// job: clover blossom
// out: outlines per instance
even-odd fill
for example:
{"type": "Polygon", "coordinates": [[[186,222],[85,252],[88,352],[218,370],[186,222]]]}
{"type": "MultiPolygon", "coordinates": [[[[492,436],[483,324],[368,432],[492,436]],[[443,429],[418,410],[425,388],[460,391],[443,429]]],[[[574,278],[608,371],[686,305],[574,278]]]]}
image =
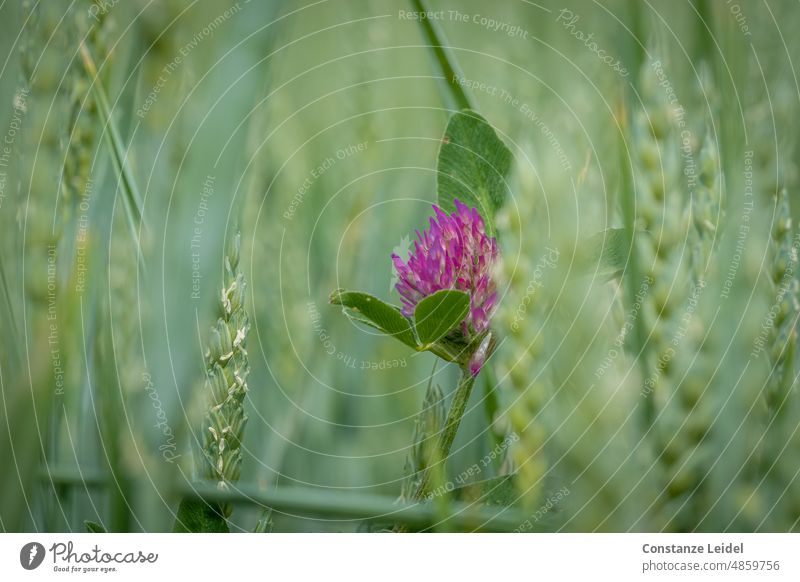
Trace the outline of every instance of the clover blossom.
{"type": "Polygon", "coordinates": [[[495,309],[497,300],[496,286],[492,276],[494,264],[498,256],[498,247],[496,239],[487,235],[483,219],[475,208],[471,209],[458,200],[454,200],[456,211],[449,215],[437,206],[433,205],[435,216],[430,218],[430,228],[421,233],[417,231],[417,239],[406,263],[394,252],[392,258],[398,279],[396,288],[401,297],[403,315],[412,317],[417,304],[426,297],[440,290],[453,289],[468,293],[470,298],[470,308],[467,316],[461,325],[461,331],[469,342],[488,330],[491,317],[495,309]]]}

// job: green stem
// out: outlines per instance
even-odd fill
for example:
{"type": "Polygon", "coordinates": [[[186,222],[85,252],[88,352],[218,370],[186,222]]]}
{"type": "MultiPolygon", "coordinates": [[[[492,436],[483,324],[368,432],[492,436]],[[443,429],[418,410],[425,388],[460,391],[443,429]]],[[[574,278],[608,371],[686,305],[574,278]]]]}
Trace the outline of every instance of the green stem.
{"type": "MultiPolygon", "coordinates": [[[[374,494],[345,492],[314,487],[293,486],[264,489],[255,484],[239,483],[225,491],[219,489],[216,482],[193,482],[176,486],[174,493],[182,497],[199,498],[209,503],[230,503],[247,506],[268,507],[275,511],[295,517],[317,517],[327,519],[364,521],[369,522],[398,522],[416,528],[425,528],[435,525],[441,519],[438,510],[430,504],[402,503],[391,497],[374,494]]],[[[481,507],[474,503],[456,501],[450,505],[447,520],[450,527],[461,530],[512,531],[529,517],[513,508],[481,507]]],[[[83,490],[87,487],[91,489],[102,489],[109,486],[107,475],[96,470],[80,471],[73,467],[46,467],[41,469],[39,477],[44,482],[67,488],[74,487],[83,490]]]]}
{"type": "MultiPolygon", "coordinates": [[[[448,93],[457,109],[476,109],[458,81],[461,75],[454,59],[442,42],[443,35],[438,29],[438,25],[429,18],[420,18],[418,21],[427,40],[444,77],[445,84],[449,90],[448,93]]],[[[411,4],[418,13],[428,12],[423,0],[411,0],[411,4]]]]}
{"type": "Polygon", "coordinates": [[[646,54],[644,46],[646,43],[646,21],[642,9],[642,3],[637,0],[629,0],[627,7],[629,26],[632,33],[624,35],[624,40],[629,46],[629,56],[631,64],[629,70],[634,71],[631,83],[628,84],[628,90],[629,94],[639,89],[639,73],[645,60],[646,54]]]}
{"type": "Polygon", "coordinates": [[[703,60],[713,66],[713,60],[714,56],[712,40],[713,36],[713,24],[711,7],[708,0],[697,0],[696,8],[697,16],[695,21],[696,33],[696,46],[698,61],[703,60]],[[712,30],[709,31],[706,26],[712,30]]]}
{"type": "Polygon", "coordinates": [[[459,363],[463,361],[466,351],[466,347],[458,346],[454,346],[443,341],[439,341],[425,346],[418,351],[428,351],[436,355],[443,360],[454,363],[459,363]]]}
{"type": "MultiPolygon", "coordinates": [[[[497,390],[498,382],[493,366],[487,363],[482,369],[484,374],[484,412],[487,426],[491,429],[487,431],[491,450],[498,446],[502,447],[502,443],[505,437],[498,434],[493,428],[492,429],[499,406],[498,394],[497,390]]],[[[503,463],[503,455],[499,455],[495,469],[503,463]]]]}
{"type": "MultiPolygon", "coordinates": [[[[8,321],[10,321],[10,326],[12,334],[15,339],[20,337],[17,326],[14,309],[2,259],[0,257],[0,282],[2,285],[2,291],[5,298],[5,306],[8,312],[8,321]]],[[[8,343],[13,344],[13,348],[18,361],[21,361],[21,354],[20,354],[18,341],[12,341],[8,343]]]]}
{"type": "MultiPolygon", "coordinates": [[[[626,264],[623,276],[623,288],[630,306],[635,304],[637,291],[642,282],[637,252],[634,246],[636,215],[636,203],[631,164],[632,152],[628,150],[628,138],[631,134],[629,116],[633,110],[623,98],[619,115],[620,161],[620,178],[621,204],[624,226],[624,249],[631,249],[626,258],[626,264]]],[[[631,332],[632,350],[643,367],[645,378],[649,371],[649,360],[642,319],[638,317],[633,320],[633,328],[631,332]]],[[[644,433],[652,426],[655,410],[653,394],[644,394],[641,409],[641,417],[644,433]]]]}
{"type": "MultiPolygon", "coordinates": [[[[438,455],[444,463],[448,456],[465,411],[475,379],[465,366],[462,370],[462,376],[460,380],[438,442],[438,455]]],[[[419,486],[414,496],[416,500],[422,499],[426,494],[429,486],[432,468],[428,467],[421,478],[419,486]]]]}
{"type": "MultiPolygon", "coordinates": [[[[437,509],[432,504],[400,503],[394,499],[381,495],[362,493],[356,494],[310,487],[282,487],[264,490],[254,485],[237,484],[228,491],[220,491],[214,483],[192,483],[180,488],[179,493],[190,498],[199,498],[209,503],[230,503],[266,507],[292,517],[317,517],[332,521],[360,521],[381,523],[398,522],[415,529],[422,529],[440,525],[441,517],[437,509]]],[[[481,507],[474,503],[457,502],[450,505],[447,526],[460,531],[512,531],[525,521],[526,515],[511,508],[481,507]]]]}

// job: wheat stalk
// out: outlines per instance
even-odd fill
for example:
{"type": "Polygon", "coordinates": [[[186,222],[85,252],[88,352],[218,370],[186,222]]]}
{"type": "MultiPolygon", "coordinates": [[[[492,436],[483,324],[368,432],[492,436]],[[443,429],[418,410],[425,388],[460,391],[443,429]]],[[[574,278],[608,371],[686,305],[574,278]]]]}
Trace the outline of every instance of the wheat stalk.
{"type": "Polygon", "coordinates": [[[770,496],[779,519],[785,522],[787,528],[796,530],[800,521],[800,503],[798,499],[797,475],[800,470],[800,463],[793,453],[799,449],[800,437],[796,421],[800,405],[796,392],[797,323],[800,312],[798,297],[798,254],[799,236],[792,227],[788,196],[785,188],[780,188],[775,197],[775,213],[770,236],[768,275],[769,291],[772,302],[762,323],[762,327],[754,345],[754,351],[764,351],[770,372],[764,392],[764,400],[767,411],[767,425],[760,468],[773,490],[770,496]]]}
{"type": "Polygon", "coordinates": [[[695,284],[714,276],[715,263],[712,259],[714,248],[719,245],[720,229],[724,218],[722,214],[722,185],[718,147],[710,132],[707,132],[699,153],[691,209],[695,236],[691,240],[693,248],[692,258],[695,284]]]}
{"type": "Polygon", "coordinates": [[[537,194],[535,179],[528,164],[521,164],[517,176],[519,195],[517,210],[510,205],[502,210],[498,217],[498,228],[503,234],[502,240],[504,247],[497,273],[498,287],[506,290],[506,296],[499,306],[495,320],[502,340],[494,358],[501,385],[510,386],[514,393],[506,398],[512,400],[505,424],[520,437],[512,446],[510,456],[516,471],[516,483],[527,507],[534,507],[540,498],[545,475],[548,467],[544,450],[545,435],[541,417],[542,405],[553,392],[544,371],[543,347],[545,342],[543,324],[547,315],[549,297],[544,295],[542,275],[535,277],[536,264],[540,266],[546,241],[532,234],[540,230],[522,227],[537,223],[539,219],[535,210],[542,200],[537,194]],[[513,252],[520,248],[519,257],[513,252]]]}
{"type": "Polygon", "coordinates": [[[797,327],[800,304],[798,300],[798,244],[800,238],[793,229],[787,190],[783,188],[775,195],[775,218],[771,229],[769,279],[774,304],[769,314],[767,346],[767,351],[772,371],[766,395],[768,408],[772,415],[779,414],[785,401],[789,396],[795,375],[794,358],[797,342],[797,327]]]}
{"type": "MultiPolygon", "coordinates": [[[[682,454],[691,454],[693,444],[684,440],[688,433],[679,430],[680,424],[692,407],[692,402],[678,393],[682,388],[676,360],[696,347],[685,321],[691,321],[694,315],[690,307],[693,294],[697,295],[702,289],[695,280],[692,269],[693,264],[704,264],[706,255],[707,225],[705,221],[695,222],[697,229],[692,228],[681,159],[682,150],[676,126],[676,109],[668,103],[658,78],[656,67],[646,63],[642,68],[640,85],[643,103],[634,116],[632,130],[632,146],[637,202],[636,223],[644,234],[637,234],[635,252],[645,280],[652,284],[643,297],[641,309],[642,344],[631,346],[638,359],[643,377],[641,395],[646,401],[654,427],[655,455],[666,495],[661,497],[660,503],[669,503],[669,499],[697,487],[697,480],[678,484],[674,464],[682,454]]],[[[683,151],[690,156],[694,155],[693,145],[683,151]]],[[[701,196],[704,206],[709,198],[710,194],[701,196]]],[[[633,308],[629,298],[627,309],[633,308]]]]}
{"type": "Polygon", "coordinates": [[[546,197],[538,192],[533,176],[521,169],[517,215],[509,206],[498,221],[505,249],[499,277],[507,291],[496,320],[502,342],[495,357],[501,383],[514,389],[506,397],[510,427],[520,437],[511,449],[516,468],[515,478],[525,506],[533,512],[528,528],[542,528],[536,523],[544,519],[567,530],[615,529],[643,514],[647,495],[624,496],[623,490],[635,487],[638,479],[642,492],[651,486],[651,479],[642,479],[637,456],[627,455],[636,417],[626,412],[635,409],[637,375],[628,373],[632,364],[622,350],[623,340],[615,341],[620,332],[612,317],[617,286],[575,269],[575,258],[582,256],[575,240],[594,240],[576,230],[591,210],[583,205],[573,206],[557,195],[546,197]],[[547,236],[546,219],[560,226],[547,236]]]}
{"type": "MultiPolygon", "coordinates": [[[[224,260],[224,280],[220,299],[221,315],[210,332],[206,354],[206,371],[205,390],[209,404],[205,420],[204,443],[203,449],[205,460],[203,471],[204,477],[217,482],[220,489],[227,489],[229,483],[239,480],[242,459],[241,444],[247,417],[244,410],[244,400],[247,392],[248,360],[245,344],[249,323],[244,304],[245,296],[245,278],[239,266],[241,235],[237,232],[229,243],[224,260]]],[[[230,515],[231,505],[223,507],[226,516],[230,515]]]]}
{"type": "MultiPolygon", "coordinates": [[[[69,71],[68,95],[70,101],[67,128],[68,145],[64,163],[61,194],[62,211],[66,217],[70,217],[80,197],[86,193],[90,182],[98,144],[98,114],[97,103],[89,87],[95,81],[91,76],[87,75],[82,62],[78,56],[69,71]]],[[[92,54],[103,63],[108,56],[107,38],[113,32],[113,23],[108,10],[98,13],[96,22],[88,16],[92,2],[84,1],[76,4],[74,18],[76,22],[74,28],[92,54]]]]}
{"type": "MultiPolygon", "coordinates": [[[[64,18],[63,5],[26,1],[22,5],[22,17],[26,23],[20,45],[20,86],[15,97],[15,110],[19,113],[21,129],[17,146],[19,154],[19,221],[22,245],[17,256],[22,258],[23,287],[26,304],[22,313],[26,336],[29,340],[25,354],[28,364],[28,389],[34,394],[35,406],[25,417],[28,424],[33,415],[46,419],[55,400],[75,403],[79,396],[74,389],[76,368],[68,365],[72,355],[77,352],[77,343],[67,338],[71,328],[63,295],[62,259],[64,218],[58,211],[58,185],[63,165],[69,97],[61,80],[69,65],[69,44],[73,33],[70,18],[64,18]],[[42,366],[33,365],[35,354],[48,354],[42,366]]],[[[63,447],[58,437],[63,414],[53,414],[47,430],[46,460],[56,462],[59,449],[63,447]]],[[[48,495],[45,528],[64,528],[66,517],[61,506],[64,500],[48,495]]],[[[27,451],[27,463],[39,463],[40,447],[27,451]]],[[[26,430],[15,430],[14,444],[27,443],[26,430]]]]}

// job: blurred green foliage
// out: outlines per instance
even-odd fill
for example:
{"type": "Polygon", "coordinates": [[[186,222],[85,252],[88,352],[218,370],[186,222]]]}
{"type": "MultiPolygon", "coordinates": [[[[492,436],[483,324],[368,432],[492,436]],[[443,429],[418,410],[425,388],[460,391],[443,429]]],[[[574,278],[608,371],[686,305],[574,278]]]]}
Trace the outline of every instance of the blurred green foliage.
{"type": "MultiPolygon", "coordinates": [[[[241,481],[261,493],[294,486],[398,497],[434,357],[366,331],[327,303],[333,288],[359,289],[397,304],[389,255],[426,225],[436,194],[436,157],[450,113],[424,32],[406,2],[252,2],[230,0],[5,3],[1,7],[0,132],[11,141],[0,171],[0,263],[3,278],[0,325],[0,529],[82,531],[86,519],[110,530],[170,531],[182,488],[196,476],[191,452],[203,442],[205,336],[217,317],[225,241],[240,228],[250,324],[247,428],[242,446],[241,481]],[[141,193],[142,219],[133,221],[140,246],[132,242],[129,212],[105,137],[111,120],[125,147],[125,164],[141,193]],[[110,107],[110,121],[98,111],[79,51],[81,39],[92,52],[110,107]]],[[[790,0],[741,5],[741,18],[726,3],[542,2],[431,1],[468,95],[532,177],[513,183],[507,206],[519,214],[505,223],[506,261],[516,268],[506,282],[526,286],[536,263],[525,245],[562,240],[565,260],[570,242],[626,225],[624,172],[619,161],[649,153],[626,151],[637,141],[619,139],[643,104],[639,70],[661,60],[700,151],[702,135],[713,134],[719,147],[724,212],[738,220],[745,151],[751,151],[762,231],[768,232],[773,210],[769,194],[785,187],[795,220],[798,208],[796,129],[798,37],[788,27],[799,11],[790,0]],[[597,50],[625,64],[626,76],[603,61],[597,50]]],[[[545,369],[571,388],[542,397],[542,433],[520,441],[566,454],[559,465],[539,465],[529,475],[547,475],[533,505],[549,503],[569,475],[571,488],[536,529],[687,529],[672,506],[659,506],[645,479],[609,520],[608,506],[635,469],[617,458],[645,453],[615,429],[642,430],[623,407],[599,421],[596,439],[578,437],[607,406],[606,395],[579,391],[587,367],[572,377],[563,367],[584,352],[603,357],[595,332],[613,341],[623,306],[616,280],[587,283],[597,304],[562,297],[560,309],[582,319],[583,328],[550,327],[569,342],[551,360],[516,369],[527,385],[545,369]],[[596,488],[608,476],[606,451],[623,471],[596,488]]],[[[789,416],[759,457],[746,464],[725,445],[754,450],[759,436],[725,425],[708,453],[730,473],[713,473],[712,492],[736,481],[740,466],[789,484],[798,477],[780,468],[797,466],[797,416],[789,416]]],[[[705,529],[797,529],[799,523],[757,518],[775,507],[735,487],[719,502],[700,500],[705,529]],[[725,504],[748,509],[733,522],[725,504]]],[[[495,450],[498,428],[487,424],[483,390],[474,391],[448,463],[448,474],[456,477],[495,450]]],[[[272,513],[274,531],[355,530],[357,518],[306,518],[286,507],[272,513]]],[[[712,338],[736,337],[722,363],[723,381],[736,385],[747,338],[722,325],[712,338]]],[[[498,373],[499,425],[515,400],[509,375],[498,373]]],[[[636,406],[637,379],[628,377],[613,394],[613,407],[636,406]]],[[[231,529],[252,531],[262,509],[245,505],[232,516],[231,529]]],[[[759,290],[754,301],[737,294],[757,325],[771,301],[770,291],[759,290]]],[[[746,416],[736,402],[713,402],[709,414],[737,421],[746,416]]],[[[456,366],[442,366],[433,379],[449,393],[458,380],[456,366]]],[[[508,465],[500,459],[480,469],[476,482],[499,476],[508,465]]],[[[688,373],[704,379],[714,372],[687,362],[688,373]]],[[[748,290],[767,288],[756,275],[748,290]]],[[[791,377],[788,398],[800,399],[791,377]]],[[[497,321],[501,340],[510,323],[497,321]]]]}

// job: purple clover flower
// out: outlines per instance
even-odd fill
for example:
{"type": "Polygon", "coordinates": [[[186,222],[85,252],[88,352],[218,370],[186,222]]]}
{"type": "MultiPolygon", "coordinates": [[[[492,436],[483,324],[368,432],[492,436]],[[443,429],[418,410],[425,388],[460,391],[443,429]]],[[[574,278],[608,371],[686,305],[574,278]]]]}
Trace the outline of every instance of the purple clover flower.
{"type": "Polygon", "coordinates": [[[433,205],[435,216],[430,218],[430,228],[421,233],[417,231],[417,240],[407,262],[403,261],[397,254],[391,254],[398,278],[396,288],[401,296],[403,314],[411,318],[418,303],[426,297],[440,290],[453,289],[467,292],[470,297],[470,310],[462,325],[463,334],[470,340],[487,331],[497,300],[496,286],[492,276],[495,262],[498,256],[498,247],[496,238],[487,236],[483,219],[475,208],[470,209],[458,200],[454,200],[456,211],[449,215],[437,206],[433,205]]]}

